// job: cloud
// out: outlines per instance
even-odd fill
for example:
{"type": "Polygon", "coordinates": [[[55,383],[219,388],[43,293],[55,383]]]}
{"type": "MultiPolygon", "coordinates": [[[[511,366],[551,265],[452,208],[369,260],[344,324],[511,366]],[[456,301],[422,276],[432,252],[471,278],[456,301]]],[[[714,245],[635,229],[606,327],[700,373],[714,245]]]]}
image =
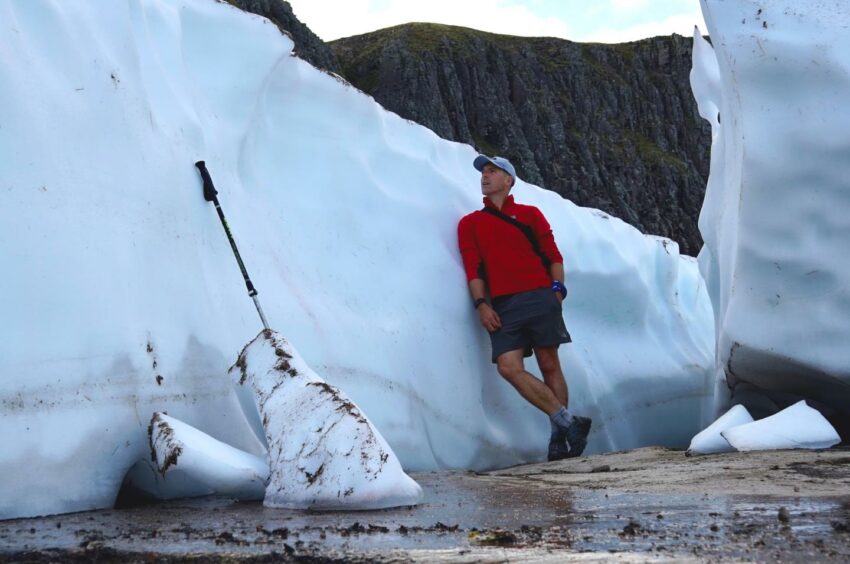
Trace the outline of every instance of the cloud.
{"type": "Polygon", "coordinates": [[[681,14],[667,17],[661,20],[629,26],[621,28],[604,27],[575,38],[576,41],[589,42],[614,43],[630,42],[649,37],[668,35],[675,33],[688,37],[693,35],[694,25],[698,26],[702,34],[707,33],[707,29],[701,13],[691,14],[681,14]]]}
{"type": "Polygon", "coordinates": [[[647,9],[649,5],[649,0],[607,0],[613,10],[620,12],[630,12],[641,11],[647,9]]]}

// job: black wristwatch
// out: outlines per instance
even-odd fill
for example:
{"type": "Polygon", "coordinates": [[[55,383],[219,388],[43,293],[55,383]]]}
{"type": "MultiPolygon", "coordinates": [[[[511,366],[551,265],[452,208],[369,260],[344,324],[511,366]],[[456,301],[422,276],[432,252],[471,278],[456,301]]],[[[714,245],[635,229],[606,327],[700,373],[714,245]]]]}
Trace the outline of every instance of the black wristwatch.
{"type": "Polygon", "coordinates": [[[477,310],[481,304],[487,303],[487,302],[486,298],[479,298],[474,301],[474,308],[477,310]]]}

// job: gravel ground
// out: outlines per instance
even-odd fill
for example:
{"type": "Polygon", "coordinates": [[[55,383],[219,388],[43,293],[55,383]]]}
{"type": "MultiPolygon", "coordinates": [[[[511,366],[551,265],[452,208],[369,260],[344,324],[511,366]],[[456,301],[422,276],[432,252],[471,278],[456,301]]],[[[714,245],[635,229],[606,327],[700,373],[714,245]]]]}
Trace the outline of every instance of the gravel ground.
{"type": "Polygon", "coordinates": [[[776,451],[687,457],[680,451],[651,447],[551,463],[521,466],[487,473],[443,472],[413,474],[427,492],[423,505],[382,511],[317,513],[265,508],[260,503],[243,503],[223,498],[202,498],[49,517],[0,521],[0,562],[261,562],[284,561],[331,562],[341,561],[562,562],[751,561],[850,562],[850,449],[819,451],[776,451]]]}

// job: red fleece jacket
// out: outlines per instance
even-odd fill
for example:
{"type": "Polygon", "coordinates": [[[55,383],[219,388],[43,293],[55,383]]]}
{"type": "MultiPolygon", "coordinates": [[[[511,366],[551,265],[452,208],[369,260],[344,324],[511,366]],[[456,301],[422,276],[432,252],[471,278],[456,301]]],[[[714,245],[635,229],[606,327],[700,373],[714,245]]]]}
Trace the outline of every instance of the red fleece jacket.
{"type": "MultiPolygon", "coordinates": [[[[463,217],[458,224],[458,239],[467,279],[484,278],[487,283],[491,298],[550,286],[552,281],[550,274],[544,267],[540,258],[533,250],[530,242],[517,227],[493,215],[478,210],[463,217]],[[481,274],[486,272],[486,277],[481,274]]],[[[554,263],[564,263],[556,244],[550,226],[538,208],[515,203],[513,196],[508,196],[501,208],[502,212],[531,227],[538,240],[541,251],[554,263]]],[[[495,208],[494,204],[485,196],[484,201],[485,206],[495,208]]]]}

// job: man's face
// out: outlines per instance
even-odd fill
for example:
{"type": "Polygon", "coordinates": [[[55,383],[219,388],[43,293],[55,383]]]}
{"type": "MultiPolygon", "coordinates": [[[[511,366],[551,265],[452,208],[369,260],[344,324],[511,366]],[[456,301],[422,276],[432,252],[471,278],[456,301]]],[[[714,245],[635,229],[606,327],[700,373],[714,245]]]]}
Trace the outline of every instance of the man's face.
{"type": "Polygon", "coordinates": [[[481,172],[481,190],[483,195],[488,197],[502,193],[507,194],[512,186],[513,179],[508,173],[492,164],[489,163],[484,165],[481,172]]]}

